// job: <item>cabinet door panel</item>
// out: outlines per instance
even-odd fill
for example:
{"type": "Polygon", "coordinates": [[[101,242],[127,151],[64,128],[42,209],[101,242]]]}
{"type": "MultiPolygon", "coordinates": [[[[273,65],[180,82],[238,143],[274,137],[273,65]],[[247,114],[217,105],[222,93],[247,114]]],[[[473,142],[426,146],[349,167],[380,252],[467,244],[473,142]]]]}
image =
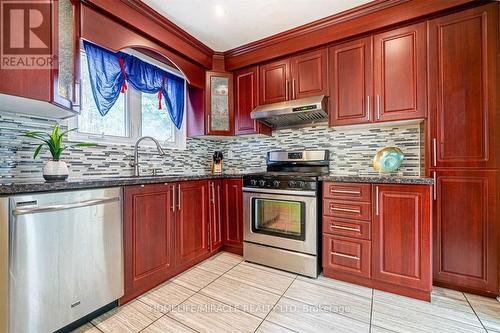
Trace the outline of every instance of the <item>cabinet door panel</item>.
{"type": "Polygon", "coordinates": [[[290,66],[290,58],[269,63],[260,66],[260,104],[267,104],[285,101],[289,99],[289,88],[290,66]]]}
{"type": "Polygon", "coordinates": [[[498,223],[496,194],[498,181],[497,171],[436,171],[436,182],[437,193],[434,223],[434,276],[435,280],[459,287],[496,292],[497,282],[497,243],[498,223]]]}
{"type": "Polygon", "coordinates": [[[206,72],[206,100],[205,104],[206,120],[206,135],[232,135],[234,131],[233,125],[234,123],[233,96],[233,77],[231,73],[215,72],[206,72]]]}
{"type": "Polygon", "coordinates": [[[372,232],[372,245],[373,261],[372,272],[373,278],[388,283],[430,291],[432,283],[431,270],[431,201],[431,187],[416,185],[375,185],[375,192],[376,204],[372,232]]]}
{"type": "Polygon", "coordinates": [[[374,81],[376,121],[383,121],[422,118],[426,116],[426,53],[425,22],[414,25],[374,35],[374,81]]]}
{"type": "Polygon", "coordinates": [[[243,226],[242,179],[223,179],[223,210],[224,232],[224,245],[242,249],[243,235],[243,226]]]}
{"type": "Polygon", "coordinates": [[[176,246],[177,252],[176,259],[179,264],[184,264],[206,254],[209,250],[208,243],[208,227],[209,223],[208,208],[208,181],[188,181],[180,183],[177,194],[178,198],[177,205],[178,209],[176,223],[177,242],[176,246]]]}
{"type": "Polygon", "coordinates": [[[372,41],[371,37],[365,37],[351,42],[345,43],[331,47],[329,51],[330,56],[329,60],[330,82],[330,126],[351,124],[366,123],[370,121],[371,117],[370,100],[372,93],[372,41]]]}
{"type": "Polygon", "coordinates": [[[235,88],[235,135],[250,134],[257,134],[255,133],[270,135],[272,129],[255,120],[251,119],[250,114],[253,109],[258,105],[258,70],[257,66],[234,72],[235,88]]]}
{"type": "Polygon", "coordinates": [[[122,298],[125,302],[163,282],[174,267],[174,233],[171,190],[171,186],[159,185],[149,185],[144,187],[138,186],[124,187],[124,250],[125,272],[125,294],[122,298]]]}
{"type": "Polygon", "coordinates": [[[292,89],[291,94],[292,94],[291,99],[296,99],[306,97],[321,95],[328,95],[327,64],[327,49],[321,49],[299,55],[292,58],[291,63],[292,89]]]}
{"type": "Polygon", "coordinates": [[[437,167],[495,167],[495,153],[498,139],[493,138],[494,133],[500,132],[498,113],[495,109],[495,95],[498,91],[498,84],[495,78],[496,69],[495,53],[496,37],[498,33],[498,7],[495,3],[439,18],[429,21],[429,97],[431,134],[429,151],[432,151],[432,164],[437,167]]]}

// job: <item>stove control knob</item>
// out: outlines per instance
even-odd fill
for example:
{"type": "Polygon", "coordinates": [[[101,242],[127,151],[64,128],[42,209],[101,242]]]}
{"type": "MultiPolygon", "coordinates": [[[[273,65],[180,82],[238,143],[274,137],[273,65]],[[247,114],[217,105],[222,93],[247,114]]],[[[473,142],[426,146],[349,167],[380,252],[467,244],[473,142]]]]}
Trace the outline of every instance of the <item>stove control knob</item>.
{"type": "Polygon", "coordinates": [[[297,185],[298,188],[302,188],[302,189],[306,187],[306,183],[303,181],[299,181],[297,185]]]}
{"type": "Polygon", "coordinates": [[[266,185],[266,181],[261,179],[260,181],[259,179],[259,186],[264,187],[266,185]]]}
{"type": "Polygon", "coordinates": [[[280,181],[276,180],[274,182],[273,180],[273,185],[276,189],[277,188],[280,186],[280,181]]]}
{"type": "Polygon", "coordinates": [[[252,179],[251,181],[250,179],[250,183],[252,186],[256,186],[257,184],[257,180],[252,179]]]}
{"type": "Polygon", "coordinates": [[[289,181],[288,184],[289,187],[292,188],[296,187],[297,185],[295,181],[289,181]]]}

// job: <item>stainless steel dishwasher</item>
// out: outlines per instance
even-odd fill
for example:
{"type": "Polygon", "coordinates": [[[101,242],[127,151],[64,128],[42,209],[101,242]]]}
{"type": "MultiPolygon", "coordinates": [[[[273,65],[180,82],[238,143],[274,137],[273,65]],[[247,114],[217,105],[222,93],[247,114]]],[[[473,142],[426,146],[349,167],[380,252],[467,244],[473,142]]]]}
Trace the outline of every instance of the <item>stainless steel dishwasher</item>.
{"type": "Polygon", "coordinates": [[[123,295],[122,201],[120,188],[108,188],[43,194],[13,196],[8,199],[9,214],[8,229],[8,258],[9,281],[8,290],[9,332],[51,332],[61,328],[116,300],[123,295]]]}

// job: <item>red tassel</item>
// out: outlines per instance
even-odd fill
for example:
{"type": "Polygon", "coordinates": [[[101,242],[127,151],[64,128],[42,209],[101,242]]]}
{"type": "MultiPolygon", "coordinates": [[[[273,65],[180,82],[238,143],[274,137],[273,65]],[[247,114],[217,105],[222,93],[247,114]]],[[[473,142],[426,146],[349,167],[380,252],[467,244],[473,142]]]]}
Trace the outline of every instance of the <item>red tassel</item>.
{"type": "Polygon", "coordinates": [[[162,108],[162,104],[161,102],[162,98],[162,94],[164,90],[166,82],[166,77],[167,76],[163,75],[162,80],[162,86],[159,92],[158,91],[159,106],[159,110],[163,109],[162,108]]]}
{"type": "Polygon", "coordinates": [[[121,93],[125,93],[128,87],[127,86],[127,82],[126,84],[127,77],[124,65],[124,59],[122,58],[118,58],[119,64],[122,72],[124,76],[124,81],[121,88],[121,93]]]}

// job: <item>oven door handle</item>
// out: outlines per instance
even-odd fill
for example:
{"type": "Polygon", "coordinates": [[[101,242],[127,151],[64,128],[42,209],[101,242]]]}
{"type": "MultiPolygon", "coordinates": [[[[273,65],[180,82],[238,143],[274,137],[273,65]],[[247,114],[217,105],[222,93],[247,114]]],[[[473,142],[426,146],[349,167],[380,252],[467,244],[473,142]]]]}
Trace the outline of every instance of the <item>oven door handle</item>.
{"type": "Polygon", "coordinates": [[[265,189],[257,188],[243,187],[242,189],[244,193],[256,193],[280,195],[280,194],[285,195],[291,195],[305,197],[316,197],[318,192],[314,191],[305,191],[285,190],[265,189]]]}

